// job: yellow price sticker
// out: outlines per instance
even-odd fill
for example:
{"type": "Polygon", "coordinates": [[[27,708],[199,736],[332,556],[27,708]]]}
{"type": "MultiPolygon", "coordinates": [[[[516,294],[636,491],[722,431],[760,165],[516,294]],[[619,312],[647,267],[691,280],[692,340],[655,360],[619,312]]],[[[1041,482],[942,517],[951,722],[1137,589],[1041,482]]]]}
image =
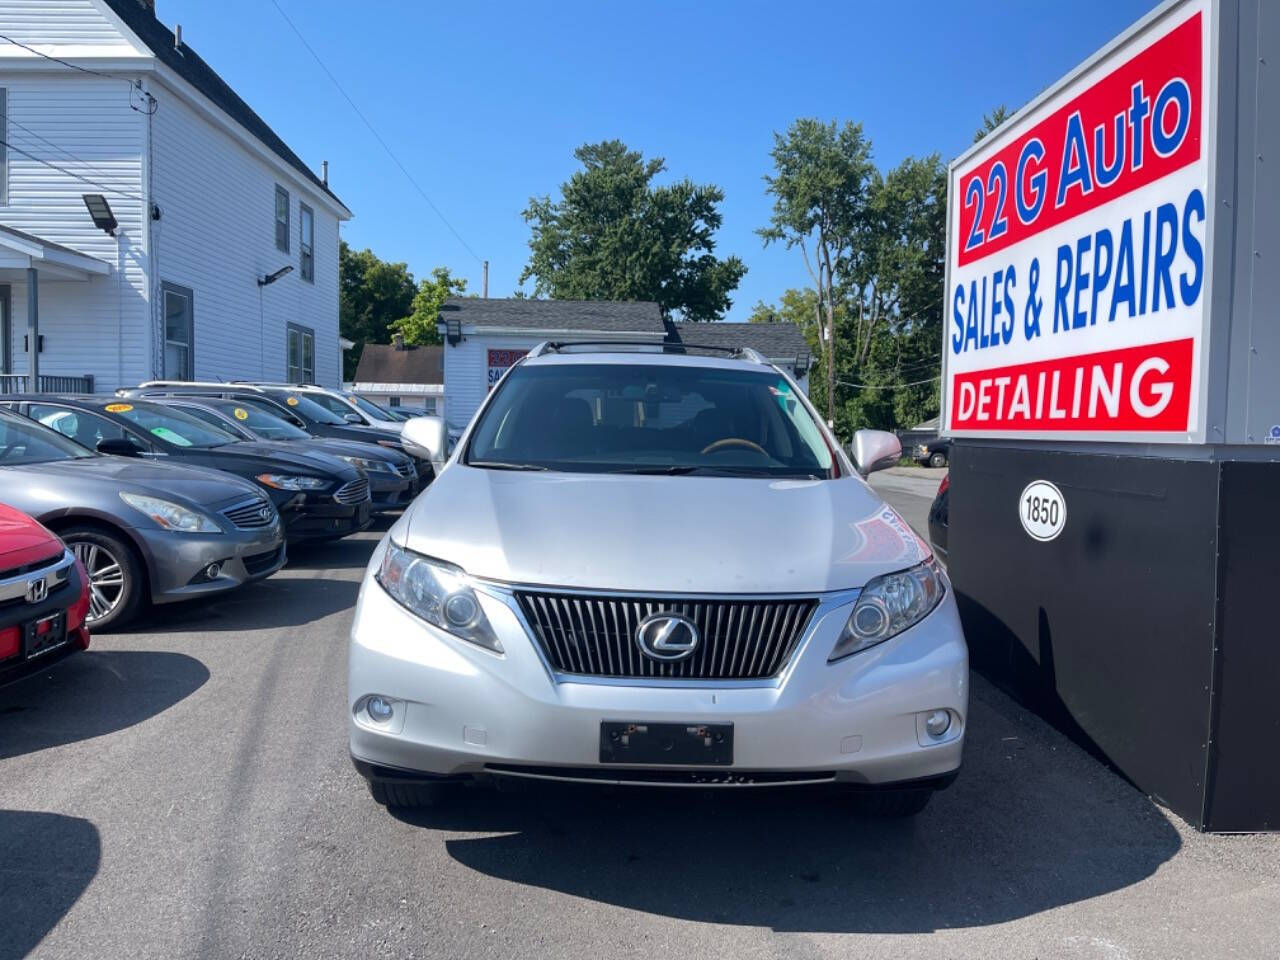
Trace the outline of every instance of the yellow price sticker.
{"type": "Polygon", "coordinates": [[[296,397],[291,396],[286,399],[286,403],[290,406],[297,406],[299,401],[296,397]]]}
{"type": "Polygon", "coordinates": [[[134,407],[130,404],[124,403],[113,403],[105,406],[105,411],[112,413],[123,413],[131,411],[134,407]]]}
{"type": "Polygon", "coordinates": [[[243,421],[248,419],[248,413],[245,409],[237,407],[238,408],[234,408],[233,413],[236,419],[243,421]]]}

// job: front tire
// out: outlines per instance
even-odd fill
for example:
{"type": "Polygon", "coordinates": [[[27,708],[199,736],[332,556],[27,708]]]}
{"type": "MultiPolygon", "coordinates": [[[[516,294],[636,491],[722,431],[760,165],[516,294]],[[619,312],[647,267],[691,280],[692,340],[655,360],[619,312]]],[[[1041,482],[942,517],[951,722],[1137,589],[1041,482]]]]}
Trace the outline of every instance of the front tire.
{"type": "Polygon", "coordinates": [[[948,462],[947,457],[944,453],[936,452],[929,457],[929,466],[936,468],[946,467],[948,462]]]}
{"type": "Polygon", "coordinates": [[[934,790],[930,788],[854,792],[849,797],[850,804],[857,815],[883,819],[903,819],[913,817],[922,812],[931,800],[934,790]]]}
{"type": "Polygon", "coordinates": [[[117,536],[95,527],[75,527],[57,531],[84,568],[90,585],[90,607],[86,625],[93,631],[116,628],[128,622],[137,612],[144,598],[145,570],[131,546],[117,536]]]}
{"type": "Polygon", "coordinates": [[[439,806],[445,798],[445,790],[444,785],[416,783],[399,783],[370,780],[368,785],[371,796],[376,803],[389,808],[412,809],[425,809],[439,806]]]}

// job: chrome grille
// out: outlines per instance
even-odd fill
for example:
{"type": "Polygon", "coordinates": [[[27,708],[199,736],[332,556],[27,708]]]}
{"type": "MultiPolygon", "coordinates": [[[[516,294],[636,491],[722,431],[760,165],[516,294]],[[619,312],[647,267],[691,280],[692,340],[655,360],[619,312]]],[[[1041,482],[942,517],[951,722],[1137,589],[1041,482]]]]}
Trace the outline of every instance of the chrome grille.
{"type": "Polygon", "coordinates": [[[408,479],[416,477],[416,469],[410,461],[403,463],[398,463],[394,465],[395,471],[400,477],[408,479]]]}
{"type": "Polygon", "coordinates": [[[335,500],[339,503],[346,505],[354,505],[370,499],[370,490],[368,478],[361,478],[349,482],[341,487],[334,495],[335,500]]]}
{"type": "Polygon", "coordinates": [[[557,672],[604,677],[664,677],[698,679],[760,679],[775,676],[790,659],[818,602],[813,598],[758,599],[752,600],[663,597],[629,597],[516,591],[518,603],[548,661],[557,672]],[[656,613],[680,614],[695,623],[700,640],[693,654],[682,661],[656,661],[642,653],[635,639],[640,621],[656,613]]]}
{"type": "Polygon", "coordinates": [[[235,526],[242,529],[251,529],[264,527],[270,525],[274,521],[276,514],[274,508],[267,500],[260,498],[250,500],[234,505],[222,511],[223,515],[235,526]]]}

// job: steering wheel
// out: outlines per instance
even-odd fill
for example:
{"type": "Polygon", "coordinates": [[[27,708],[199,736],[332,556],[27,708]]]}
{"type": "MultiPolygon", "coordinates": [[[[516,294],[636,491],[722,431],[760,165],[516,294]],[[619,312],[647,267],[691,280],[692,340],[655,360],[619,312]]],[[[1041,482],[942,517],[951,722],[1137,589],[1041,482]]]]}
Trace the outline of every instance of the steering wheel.
{"type": "Polygon", "coordinates": [[[709,444],[699,452],[704,455],[718,451],[722,449],[734,446],[741,447],[745,447],[768,457],[769,455],[767,451],[759,445],[749,440],[742,438],[725,438],[709,444]]]}

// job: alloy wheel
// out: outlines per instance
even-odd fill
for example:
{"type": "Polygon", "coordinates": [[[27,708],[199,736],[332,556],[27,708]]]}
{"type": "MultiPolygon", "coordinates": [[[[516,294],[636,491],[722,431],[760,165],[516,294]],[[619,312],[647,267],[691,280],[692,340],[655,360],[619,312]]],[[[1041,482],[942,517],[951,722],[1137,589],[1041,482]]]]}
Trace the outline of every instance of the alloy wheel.
{"type": "Polygon", "coordinates": [[[91,625],[109,614],[118,606],[124,596],[125,588],[124,573],[119,558],[100,544],[86,541],[79,541],[72,544],[72,552],[81,562],[89,579],[90,589],[90,606],[86,621],[91,625]]]}

